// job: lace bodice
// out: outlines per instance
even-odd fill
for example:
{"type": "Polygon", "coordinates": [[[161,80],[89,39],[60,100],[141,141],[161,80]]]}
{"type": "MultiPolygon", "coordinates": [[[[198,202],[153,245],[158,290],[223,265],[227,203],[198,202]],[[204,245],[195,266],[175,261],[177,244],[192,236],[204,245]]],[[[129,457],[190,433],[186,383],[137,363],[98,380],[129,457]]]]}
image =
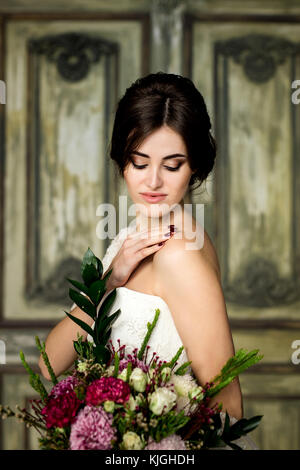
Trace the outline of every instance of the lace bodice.
{"type": "MultiPolygon", "coordinates": [[[[158,355],[160,360],[171,360],[178,350],[182,345],[181,339],[175,325],[172,315],[166,303],[161,297],[140,292],[124,287],[118,287],[116,290],[116,297],[109,314],[112,314],[119,309],[122,311],[113,324],[110,338],[115,349],[119,348],[118,338],[120,341],[120,345],[126,345],[126,353],[132,353],[134,348],[140,348],[143,340],[147,331],[147,323],[153,321],[156,308],[160,310],[158,321],[152,333],[148,342],[150,348],[148,352],[147,359],[149,360],[154,352],[158,355]]],[[[106,251],[105,255],[101,261],[103,265],[103,273],[105,273],[121,247],[128,234],[135,230],[135,226],[122,228],[117,236],[111,242],[106,251]]],[[[259,449],[250,437],[245,436],[234,442],[246,449],[259,449]]],[[[189,360],[184,348],[181,354],[177,361],[177,367],[181,365],[189,360]]],[[[230,417],[231,424],[237,421],[235,417],[230,417]]],[[[224,423],[225,413],[221,413],[222,422],[224,423]]],[[[87,340],[93,342],[92,336],[88,335],[87,340]]],[[[70,309],[76,308],[75,302],[70,309]]],[[[227,445],[224,449],[232,450],[227,445]]],[[[186,371],[191,372],[191,366],[186,371]]],[[[98,311],[101,306],[101,302],[98,307],[98,311]]]]}

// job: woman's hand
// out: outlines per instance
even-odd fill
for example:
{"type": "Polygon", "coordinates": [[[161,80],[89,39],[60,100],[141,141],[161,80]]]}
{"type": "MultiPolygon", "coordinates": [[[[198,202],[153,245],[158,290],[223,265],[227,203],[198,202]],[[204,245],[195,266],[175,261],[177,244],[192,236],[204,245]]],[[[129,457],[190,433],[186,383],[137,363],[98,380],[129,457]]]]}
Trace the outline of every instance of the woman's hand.
{"type": "Polygon", "coordinates": [[[111,289],[125,285],[132,273],[141,261],[148,256],[160,250],[163,245],[164,247],[164,242],[172,236],[172,232],[167,229],[163,231],[157,229],[151,231],[151,230],[140,232],[136,232],[129,235],[124,241],[119,251],[113,260],[110,266],[106,272],[113,268],[113,270],[107,284],[111,289]]]}

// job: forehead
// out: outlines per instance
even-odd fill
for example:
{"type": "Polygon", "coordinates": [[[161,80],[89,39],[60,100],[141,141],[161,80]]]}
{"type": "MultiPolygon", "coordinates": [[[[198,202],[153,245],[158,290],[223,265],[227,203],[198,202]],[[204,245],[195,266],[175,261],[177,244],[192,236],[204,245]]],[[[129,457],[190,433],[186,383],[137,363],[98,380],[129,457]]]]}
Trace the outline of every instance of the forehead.
{"type": "Polygon", "coordinates": [[[137,149],[138,150],[150,156],[158,157],[159,156],[163,157],[163,156],[174,153],[186,153],[186,146],[182,136],[170,128],[165,126],[157,130],[152,133],[144,139],[137,149]]]}

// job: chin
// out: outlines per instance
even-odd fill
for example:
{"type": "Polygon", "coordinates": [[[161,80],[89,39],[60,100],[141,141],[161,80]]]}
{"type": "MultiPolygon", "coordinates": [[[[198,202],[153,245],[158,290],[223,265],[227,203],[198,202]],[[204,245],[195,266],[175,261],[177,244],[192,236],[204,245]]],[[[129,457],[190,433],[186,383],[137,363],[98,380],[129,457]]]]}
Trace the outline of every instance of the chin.
{"type": "Polygon", "coordinates": [[[148,203],[150,204],[139,202],[135,202],[136,213],[138,213],[148,218],[154,218],[159,217],[169,212],[170,208],[169,204],[163,203],[148,203]]]}

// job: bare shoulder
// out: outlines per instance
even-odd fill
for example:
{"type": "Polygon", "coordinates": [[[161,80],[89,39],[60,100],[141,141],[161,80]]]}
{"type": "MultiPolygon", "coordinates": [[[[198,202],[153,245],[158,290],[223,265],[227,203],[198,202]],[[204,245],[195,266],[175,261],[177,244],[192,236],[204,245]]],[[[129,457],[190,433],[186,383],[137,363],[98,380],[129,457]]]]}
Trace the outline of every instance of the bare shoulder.
{"type": "Polygon", "coordinates": [[[215,248],[207,232],[203,229],[193,238],[187,238],[183,233],[175,236],[166,241],[164,246],[153,255],[153,274],[155,282],[155,289],[158,295],[162,295],[162,288],[163,284],[162,280],[172,272],[177,271],[181,279],[188,277],[189,278],[200,275],[200,271],[208,275],[210,273],[215,276],[217,280],[221,283],[221,276],[219,262],[215,248]]]}
{"type": "Polygon", "coordinates": [[[171,260],[173,261],[177,258],[189,254],[187,258],[192,259],[192,258],[206,260],[213,268],[217,273],[219,277],[221,276],[220,267],[217,253],[213,243],[206,230],[198,224],[196,228],[196,223],[193,219],[193,233],[195,234],[193,237],[189,236],[183,232],[176,234],[171,238],[165,242],[163,248],[156,252],[153,257],[153,263],[155,267],[162,266],[170,266],[171,260]]]}

